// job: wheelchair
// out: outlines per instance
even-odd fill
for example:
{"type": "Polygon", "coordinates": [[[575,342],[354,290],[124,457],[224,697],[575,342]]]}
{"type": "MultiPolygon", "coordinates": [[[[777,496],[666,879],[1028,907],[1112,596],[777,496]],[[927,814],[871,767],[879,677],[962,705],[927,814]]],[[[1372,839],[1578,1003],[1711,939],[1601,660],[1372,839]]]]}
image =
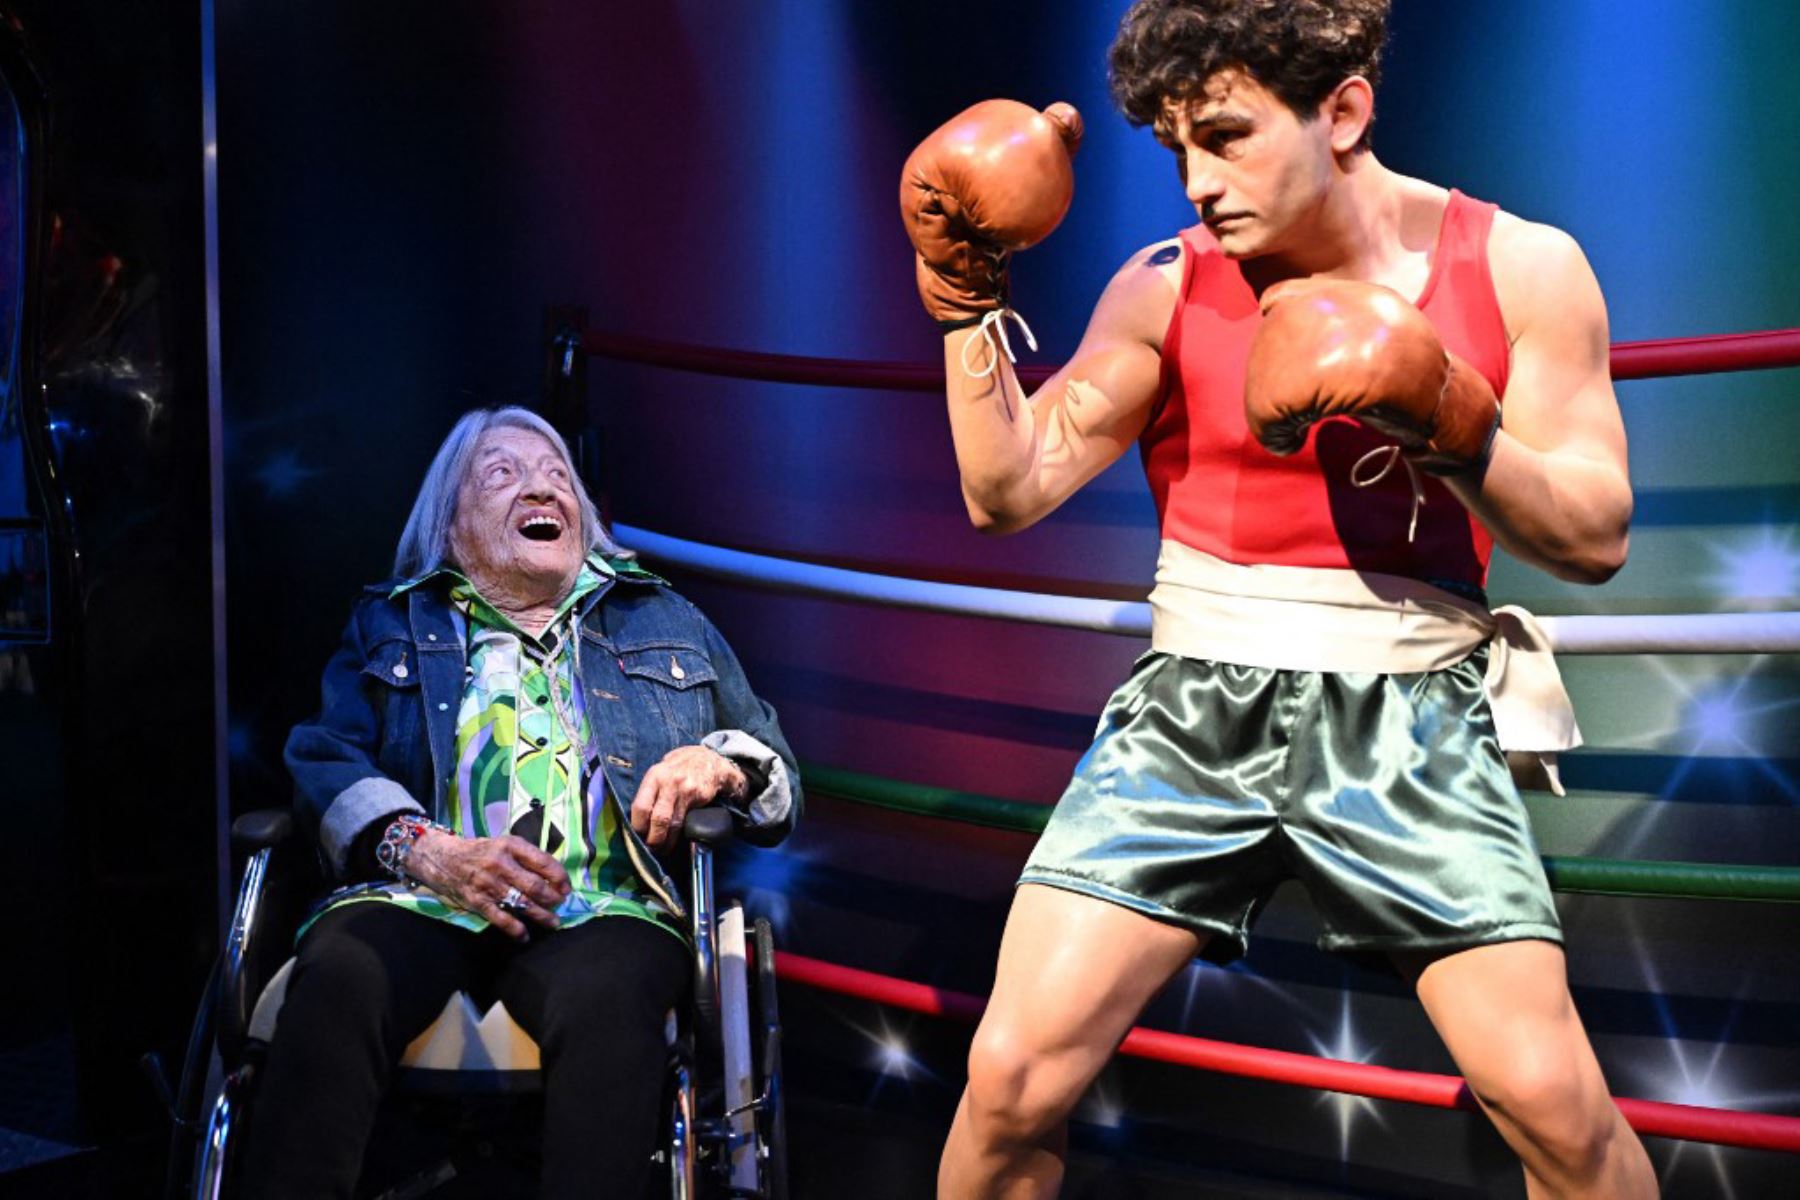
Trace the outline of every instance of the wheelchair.
{"type": "MultiPolygon", "coordinates": [[[[668,1064],[662,1098],[666,1138],[654,1155],[659,1193],[665,1175],[670,1200],[787,1200],[786,1143],[772,929],[765,918],[748,922],[738,902],[715,905],[714,852],[731,839],[731,814],[717,808],[689,812],[684,828],[689,859],[694,976],[692,1001],[668,1016],[668,1064]]],[[[232,850],[246,860],[232,921],[193,1028],[177,1094],[170,1098],[174,1118],[167,1195],[219,1200],[234,1194],[234,1169],[244,1124],[285,993],[293,930],[319,883],[294,840],[291,814],[273,810],[246,814],[232,825],[232,850]]],[[[483,1016],[461,992],[405,1051],[392,1091],[397,1095],[468,1100],[537,1092],[538,1048],[497,1003],[483,1016]]],[[[453,1154],[378,1194],[384,1197],[425,1197],[458,1175],[453,1154]]]]}

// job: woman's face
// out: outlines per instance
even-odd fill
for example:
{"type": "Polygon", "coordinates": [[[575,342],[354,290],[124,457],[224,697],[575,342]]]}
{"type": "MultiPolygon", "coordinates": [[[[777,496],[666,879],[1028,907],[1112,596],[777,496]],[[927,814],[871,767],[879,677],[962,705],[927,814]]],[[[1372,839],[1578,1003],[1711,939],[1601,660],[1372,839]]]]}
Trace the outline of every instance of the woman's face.
{"type": "Polygon", "coordinates": [[[460,486],[451,537],[453,554],[459,568],[482,590],[542,600],[562,598],[573,584],[584,558],[579,504],[567,466],[547,439],[529,430],[499,426],[482,434],[460,486]]]}

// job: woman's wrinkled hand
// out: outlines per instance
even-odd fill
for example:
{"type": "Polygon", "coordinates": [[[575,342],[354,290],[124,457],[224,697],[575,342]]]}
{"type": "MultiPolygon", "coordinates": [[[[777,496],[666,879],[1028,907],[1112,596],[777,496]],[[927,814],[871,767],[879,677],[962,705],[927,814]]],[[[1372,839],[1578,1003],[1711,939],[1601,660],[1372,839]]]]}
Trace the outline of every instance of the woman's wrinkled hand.
{"type": "Polygon", "coordinates": [[[646,771],[634,798],[630,812],[631,825],[653,849],[669,844],[681,829],[688,810],[721,800],[742,801],[748,793],[749,781],[742,769],[729,759],[705,747],[693,745],[676,748],[646,771]]]}
{"type": "Polygon", "coordinates": [[[572,889],[566,871],[557,859],[518,836],[467,838],[434,828],[419,837],[406,860],[406,873],[444,898],[478,914],[510,938],[522,941],[529,937],[524,919],[549,930],[560,924],[553,912],[572,889]],[[515,887],[522,899],[512,907],[502,907],[502,902],[515,887]]]}

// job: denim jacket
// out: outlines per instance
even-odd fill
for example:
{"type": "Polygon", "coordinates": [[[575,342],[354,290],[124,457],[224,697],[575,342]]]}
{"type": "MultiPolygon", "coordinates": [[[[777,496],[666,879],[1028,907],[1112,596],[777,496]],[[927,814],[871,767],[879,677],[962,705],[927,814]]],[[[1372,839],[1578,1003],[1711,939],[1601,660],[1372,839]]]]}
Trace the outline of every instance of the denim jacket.
{"type": "MultiPolygon", "coordinates": [[[[584,753],[590,802],[618,804],[629,851],[641,878],[678,912],[685,911],[678,890],[627,818],[643,773],[680,745],[704,744],[736,762],[751,780],[750,796],[732,808],[740,836],[756,845],[773,845],[789,833],[802,807],[797,767],[772,708],[754,695],[732,650],[701,612],[654,575],[630,567],[605,580],[579,603],[581,684],[592,737],[584,753]]],[[[438,586],[419,586],[395,596],[389,583],[369,587],[355,606],[341,645],[324,670],[320,714],[292,730],[284,757],[296,785],[296,809],[302,827],[315,837],[333,882],[345,881],[348,851],[371,824],[406,809],[446,820],[446,792],[454,767],[454,724],[465,682],[468,647],[466,620],[438,586]]]]}

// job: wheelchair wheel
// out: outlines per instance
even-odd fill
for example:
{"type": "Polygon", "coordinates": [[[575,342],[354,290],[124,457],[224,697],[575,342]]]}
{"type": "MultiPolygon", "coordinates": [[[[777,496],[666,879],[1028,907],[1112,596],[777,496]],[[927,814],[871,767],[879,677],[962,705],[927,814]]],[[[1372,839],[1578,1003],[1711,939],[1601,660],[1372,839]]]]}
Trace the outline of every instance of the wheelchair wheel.
{"type": "Polygon", "coordinates": [[[760,1031],[758,1050],[758,1074],[766,1103],[757,1116],[764,1154],[762,1177],[764,1200],[788,1200],[788,1179],[786,1150],[785,1101],[781,1063],[781,1036],[776,989],[774,939],[771,924],[765,917],[754,921],[754,939],[760,1031]]]}
{"type": "Polygon", "coordinates": [[[247,1064],[222,1076],[208,1109],[206,1124],[194,1157],[191,1195],[194,1200],[220,1200],[229,1193],[241,1149],[243,1116],[255,1071],[254,1066],[247,1064]]]}
{"type": "MultiPolygon", "coordinates": [[[[201,994],[184,1055],[181,1073],[171,1097],[171,1123],[162,1200],[179,1200],[190,1192],[200,1137],[204,1129],[202,1112],[215,1092],[220,1068],[214,1048],[218,991],[223,959],[216,957],[201,994]]],[[[140,1059],[140,1063],[158,1082],[163,1078],[160,1060],[153,1052],[140,1059]]]]}
{"type": "Polygon", "coordinates": [[[705,1092],[700,1107],[709,1115],[698,1122],[700,1164],[696,1177],[701,1196],[713,1200],[786,1200],[788,1193],[786,1147],[773,931],[768,920],[747,921],[741,905],[734,901],[720,909],[715,938],[720,1021],[720,1086],[705,1092]],[[753,945],[756,979],[750,980],[750,953],[753,945]]]}
{"type": "Polygon", "coordinates": [[[755,1056],[753,1052],[754,1024],[749,992],[745,916],[741,904],[733,900],[720,911],[717,941],[721,1020],[721,1065],[723,1069],[721,1104],[723,1166],[731,1197],[760,1195],[759,1181],[761,1158],[757,1114],[758,1098],[755,1056]]]}
{"type": "Polygon", "coordinates": [[[697,1200],[698,1162],[699,1149],[695,1124],[696,1102],[692,1078],[686,1065],[678,1063],[673,1068],[669,1156],[671,1200],[697,1200]]]}

